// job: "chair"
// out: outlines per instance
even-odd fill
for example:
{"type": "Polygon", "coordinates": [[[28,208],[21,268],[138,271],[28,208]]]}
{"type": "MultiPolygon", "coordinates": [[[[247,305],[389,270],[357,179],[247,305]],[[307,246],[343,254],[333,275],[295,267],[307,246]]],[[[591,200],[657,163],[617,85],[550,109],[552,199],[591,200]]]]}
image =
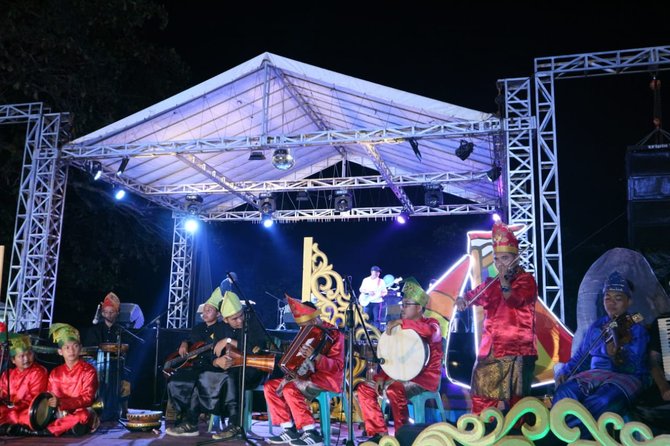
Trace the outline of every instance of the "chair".
{"type": "MultiPolygon", "coordinates": [[[[243,427],[245,432],[251,432],[252,418],[253,391],[263,391],[263,386],[262,384],[254,389],[249,389],[245,390],[245,398],[243,412],[244,419],[243,422],[243,427]]],[[[219,415],[211,414],[208,425],[208,432],[213,432],[214,427],[220,428],[221,419],[219,415]]],[[[269,433],[274,434],[269,411],[268,412],[269,433]]]]}
{"type": "MultiPolygon", "coordinates": [[[[413,419],[415,424],[421,423],[425,423],[425,408],[426,402],[432,399],[436,401],[437,409],[440,421],[446,421],[446,414],[440,393],[437,391],[426,391],[414,396],[408,400],[409,417],[413,419]]],[[[382,413],[384,413],[388,404],[388,399],[384,397],[381,407],[382,413]]]]}
{"type": "Polygon", "coordinates": [[[348,403],[345,392],[336,393],[327,391],[323,391],[316,397],[319,405],[320,424],[325,446],[330,446],[331,429],[330,420],[330,402],[332,397],[340,397],[342,401],[343,409],[346,417],[348,413],[348,403]]]}

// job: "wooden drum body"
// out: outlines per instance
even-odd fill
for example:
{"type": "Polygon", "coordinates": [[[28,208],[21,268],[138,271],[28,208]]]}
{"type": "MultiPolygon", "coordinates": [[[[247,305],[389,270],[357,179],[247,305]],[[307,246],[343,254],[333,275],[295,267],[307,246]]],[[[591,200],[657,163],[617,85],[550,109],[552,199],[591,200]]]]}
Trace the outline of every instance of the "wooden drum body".
{"type": "Polygon", "coordinates": [[[381,366],[385,373],[390,377],[399,381],[409,381],[418,375],[429,361],[430,353],[428,346],[414,330],[408,329],[403,329],[398,326],[392,330],[390,335],[385,332],[380,336],[377,353],[378,357],[383,360],[381,366]]]}

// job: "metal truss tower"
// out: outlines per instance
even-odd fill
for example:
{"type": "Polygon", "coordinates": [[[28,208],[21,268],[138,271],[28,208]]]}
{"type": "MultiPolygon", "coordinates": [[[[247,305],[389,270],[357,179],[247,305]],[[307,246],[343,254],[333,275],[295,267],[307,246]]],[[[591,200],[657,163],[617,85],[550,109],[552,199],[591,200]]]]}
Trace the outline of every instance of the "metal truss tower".
{"type": "Polygon", "coordinates": [[[193,263],[194,234],[184,229],[184,225],[187,215],[173,215],[174,225],[172,251],[170,281],[168,303],[167,324],[167,328],[186,328],[190,327],[189,318],[191,280],[191,275],[193,263]]]}
{"type": "Polygon", "coordinates": [[[21,176],[6,303],[10,330],[17,331],[39,328],[43,322],[48,325],[52,323],[63,214],[68,168],[59,158],[58,145],[62,124],[67,118],[67,114],[47,113],[40,102],[0,106],[0,123],[26,123],[27,128],[21,176]]]}

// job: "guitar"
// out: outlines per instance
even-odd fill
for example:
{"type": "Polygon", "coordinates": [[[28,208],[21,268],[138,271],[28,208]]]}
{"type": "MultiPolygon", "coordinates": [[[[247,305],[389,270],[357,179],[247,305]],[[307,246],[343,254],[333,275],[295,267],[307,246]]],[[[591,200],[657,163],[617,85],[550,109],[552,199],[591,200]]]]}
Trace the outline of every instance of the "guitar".
{"type": "Polygon", "coordinates": [[[186,367],[190,367],[197,356],[212,349],[214,345],[213,343],[207,344],[203,342],[196,342],[189,348],[189,352],[183,357],[179,356],[178,350],[167,357],[162,369],[163,374],[168,378],[169,378],[179,369],[186,367]]]}
{"type": "MultiPolygon", "coordinates": [[[[367,292],[361,292],[359,299],[359,303],[362,307],[366,307],[369,303],[379,303],[383,302],[383,298],[380,292],[378,291],[373,293],[367,292]]],[[[386,287],[388,288],[396,284],[400,283],[403,279],[402,277],[399,277],[389,283],[385,283],[386,287]]]]}

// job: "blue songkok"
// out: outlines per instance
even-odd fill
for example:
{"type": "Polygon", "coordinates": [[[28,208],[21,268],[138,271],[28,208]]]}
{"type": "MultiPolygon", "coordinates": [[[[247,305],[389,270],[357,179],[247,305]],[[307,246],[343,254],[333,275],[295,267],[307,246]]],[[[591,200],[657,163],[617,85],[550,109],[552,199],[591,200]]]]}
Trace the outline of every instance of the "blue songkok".
{"type": "Polygon", "coordinates": [[[617,291],[622,292],[630,298],[632,297],[631,292],[630,286],[628,282],[619,272],[615,271],[607,279],[604,284],[603,291],[603,295],[608,291],[617,291]]]}

